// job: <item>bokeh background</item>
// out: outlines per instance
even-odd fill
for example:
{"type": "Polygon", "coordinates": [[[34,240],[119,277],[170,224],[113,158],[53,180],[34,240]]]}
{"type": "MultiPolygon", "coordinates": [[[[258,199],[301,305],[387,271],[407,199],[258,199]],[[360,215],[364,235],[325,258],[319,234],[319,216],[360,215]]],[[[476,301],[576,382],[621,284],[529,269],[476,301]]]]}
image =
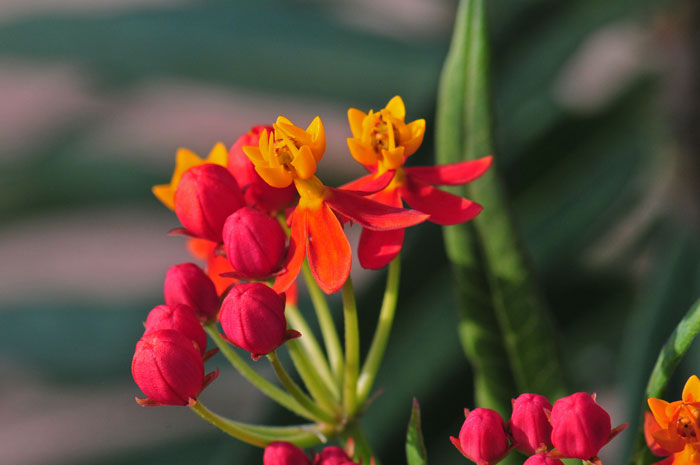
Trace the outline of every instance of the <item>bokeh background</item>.
{"type": "MultiPolygon", "coordinates": [[[[427,118],[427,139],[412,164],[431,164],[437,78],[448,47],[456,2],[447,0],[227,1],[151,0],[0,0],[0,463],[10,465],[261,464],[261,451],[236,442],[181,408],[139,408],[132,399],[140,393],[130,378],[130,360],[147,312],[162,301],[162,280],[169,265],[189,260],[182,239],[165,235],[178,222],[151,194],[150,186],[169,181],[176,149],[183,145],[205,156],[217,140],[229,144],[252,125],[271,122],[281,113],[302,125],[321,114],[329,140],[321,175],[334,186],[361,173],[346,151],[347,107],[379,109],[396,93],[406,101],[409,119],[427,118]]],[[[700,7],[696,0],[489,0],[488,5],[498,151],[496,161],[505,176],[515,216],[560,332],[548,336],[560,341],[571,390],[596,391],[616,423],[635,421],[648,372],[663,341],[700,292],[700,7]]],[[[464,463],[446,437],[459,431],[462,407],[473,407],[470,372],[456,336],[455,300],[439,227],[427,224],[408,233],[398,320],[378,383],[383,389],[363,420],[384,464],[403,464],[403,441],[412,396],[421,401],[431,463],[464,463]]],[[[287,424],[295,420],[252,390],[219,356],[209,365],[222,367],[222,377],[202,395],[207,406],[239,420],[287,424]]],[[[378,311],[383,273],[359,274],[363,331],[366,343],[378,311]]],[[[669,396],[678,397],[683,380],[700,367],[700,347],[694,347],[681,367],[669,396]]],[[[619,440],[612,463],[624,453],[624,440],[619,440]]]]}

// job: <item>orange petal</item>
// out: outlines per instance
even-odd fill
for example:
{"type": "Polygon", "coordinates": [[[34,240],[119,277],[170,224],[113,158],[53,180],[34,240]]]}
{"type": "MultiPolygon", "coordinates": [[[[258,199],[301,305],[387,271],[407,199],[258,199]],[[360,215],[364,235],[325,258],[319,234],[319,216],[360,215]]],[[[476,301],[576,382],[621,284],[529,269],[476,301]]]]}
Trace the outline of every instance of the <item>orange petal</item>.
{"type": "Polygon", "coordinates": [[[682,394],[682,398],[683,402],[687,403],[696,402],[700,401],[700,379],[696,375],[692,375],[687,381],[684,387],[682,394]]]}
{"type": "Polygon", "coordinates": [[[316,162],[320,161],[325,151],[326,145],[326,139],[324,127],[320,117],[316,116],[305,131],[311,136],[311,141],[310,147],[313,153],[316,162]]]}
{"type": "Polygon", "coordinates": [[[405,156],[409,156],[416,152],[422,143],[425,131],[426,124],[424,119],[420,119],[412,122],[408,126],[411,133],[411,138],[401,143],[405,148],[405,156]]]}
{"type": "Polygon", "coordinates": [[[278,293],[285,292],[295,281],[299,273],[305,257],[306,253],[307,234],[306,219],[307,210],[296,208],[293,214],[291,227],[290,242],[285,262],[282,267],[283,271],[278,275],[273,285],[273,289],[278,293]]]}
{"type": "Polygon", "coordinates": [[[399,119],[403,121],[405,117],[405,106],[403,101],[400,96],[395,96],[386,104],[385,110],[389,111],[393,117],[399,119]]]}
{"type": "Polygon", "coordinates": [[[644,434],[647,445],[653,454],[657,456],[667,456],[671,453],[661,447],[653,436],[653,434],[661,429],[661,428],[654,418],[650,411],[645,412],[644,425],[644,434]]]}
{"type": "Polygon", "coordinates": [[[354,138],[348,138],[347,141],[350,152],[352,156],[357,162],[367,166],[372,166],[376,165],[378,161],[376,153],[372,147],[360,141],[360,139],[354,138]]]}
{"type": "Polygon", "coordinates": [[[362,124],[363,120],[367,117],[366,113],[358,109],[350,108],[348,111],[348,117],[350,128],[354,138],[361,138],[363,129],[362,128],[362,124]]]}
{"type": "Polygon", "coordinates": [[[316,168],[316,161],[311,149],[308,145],[303,145],[294,157],[291,163],[295,170],[298,177],[302,179],[307,179],[314,175],[316,168]]]}
{"type": "Polygon", "coordinates": [[[660,447],[671,453],[675,453],[679,452],[683,450],[685,446],[685,441],[680,436],[676,434],[672,434],[668,429],[662,429],[652,433],[652,437],[660,447]]]}
{"type": "Polygon", "coordinates": [[[671,415],[667,415],[667,408],[669,403],[661,399],[653,398],[648,398],[648,404],[653,415],[656,421],[662,429],[666,429],[670,420],[671,415]]]}
{"type": "Polygon", "coordinates": [[[308,255],[309,265],[315,280],[321,289],[328,294],[338,291],[345,283],[349,275],[352,261],[350,245],[336,216],[324,202],[315,210],[308,210],[306,219],[308,230],[308,255]]]}
{"type": "Polygon", "coordinates": [[[228,151],[226,147],[222,142],[218,142],[212,149],[209,154],[205,161],[206,163],[217,164],[226,167],[228,159],[228,151]]]}

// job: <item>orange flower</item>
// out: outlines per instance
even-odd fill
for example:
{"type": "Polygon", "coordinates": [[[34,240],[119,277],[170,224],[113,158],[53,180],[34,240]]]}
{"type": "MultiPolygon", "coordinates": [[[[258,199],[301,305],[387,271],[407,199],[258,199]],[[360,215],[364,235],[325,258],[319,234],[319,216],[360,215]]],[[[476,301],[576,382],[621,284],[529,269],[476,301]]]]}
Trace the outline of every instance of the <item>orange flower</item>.
{"type": "Polygon", "coordinates": [[[346,281],[351,267],[351,249],[335,212],[367,228],[375,230],[389,230],[407,227],[424,221],[429,216],[415,211],[384,205],[351,192],[343,191],[325,186],[315,174],[317,164],[322,158],[325,148],[325,133],[320,118],[316,117],[306,131],[294,125],[286,118],[280,116],[269,135],[265,129],[261,134],[258,146],[244,146],[243,150],[253,163],[258,174],[270,185],[281,188],[294,183],[300,197],[299,202],[292,215],[290,245],[282,271],[277,277],[273,287],[278,293],[284,292],[295,280],[306,256],[315,280],[324,292],[331,293],[338,291],[346,281]]]}
{"type": "Polygon", "coordinates": [[[682,400],[669,403],[661,399],[653,398],[647,399],[653,418],[647,417],[645,423],[645,436],[648,444],[653,453],[662,456],[666,455],[671,456],[661,462],[665,464],[682,465],[700,465],[700,379],[693,374],[686,382],[682,395],[682,400]]]}

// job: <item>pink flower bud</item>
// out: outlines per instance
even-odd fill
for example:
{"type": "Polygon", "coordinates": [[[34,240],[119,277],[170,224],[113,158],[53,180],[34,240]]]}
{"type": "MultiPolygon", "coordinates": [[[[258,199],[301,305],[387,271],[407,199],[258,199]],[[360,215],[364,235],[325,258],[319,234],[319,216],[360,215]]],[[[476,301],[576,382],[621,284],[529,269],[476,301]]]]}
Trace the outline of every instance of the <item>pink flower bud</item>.
{"type": "Polygon", "coordinates": [[[170,267],[166,275],[164,285],[164,296],[166,304],[170,305],[177,304],[185,304],[192,308],[197,316],[204,320],[208,320],[212,319],[217,315],[219,308],[219,300],[215,286],[211,279],[205,274],[203,270],[193,263],[184,263],[170,267]]]}
{"type": "Polygon", "coordinates": [[[265,448],[263,460],[263,465],[311,465],[311,461],[307,456],[302,449],[288,442],[272,442],[265,448]]]}
{"type": "Polygon", "coordinates": [[[270,276],[279,269],[286,254],[286,236],[279,222],[270,216],[251,207],[243,207],[228,217],[223,228],[223,238],[227,257],[235,272],[245,279],[261,280],[270,276]]]}
{"type": "Polygon", "coordinates": [[[205,353],[207,341],[206,334],[196,317],[192,308],[185,305],[176,303],[171,305],[159,305],[151,310],[145,323],[145,328],[144,336],[158,330],[174,330],[182,334],[195,343],[201,355],[205,353]]]}
{"type": "Polygon", "coordinates": [[[204,164],[190,168],[184,173],[174,194],[175,212],[182,225],[192,234],[218,243],[222,242],[222,228],[227,217],[236,210],[244,205],[243,196],[233,176],[223,166],[212,164],[204,164]]]}
{"type": "Polygon", "coordinates": [[[267,212],[272,212],[282,210],[293,203],[297,195],[295,187],[291,185],[281,189],[270,186],[256,172],[253,164],[243,152],[242,147],[246,145],[258,147],[260,134],[265,129],[269,135],[274,128],[267,126],[255,126],[248,133],[241,136],[230,149],[228,160],[228,169],[237,181],[245,197],[246,204],[253,206],[267,212]]]}
{"type": "Polygon", "coordinates": [[[459,434],[459,439],[451,437],[452,442],[464,456],[480,465],[494,464],[501,460],[508,451],[508,440],[504,423],[500,415],[492,409],[477,408],[470,412],[465,409],[465,420],[459,434]]]}
{"type": "Polygon", "coordinates": [[[579,392],[556,401],[551,412],[551,422],[553,429],[551,437],[553,445],[564,457],[588,460],[596,456],[601,448],[608,442],[611,434],[611,422],[609,414],[595,402],[594,398],[587,393],[579,392]]]}
{"type": "Polygon", "coordinates": [[[233,344],[250,352],[255,359],[270,352],[278,347],[288,339],[299,334],[295,331],[287,331],[287,325],[284,313],[285,303],[284,294],[280,295],[262,282],[235,285],[223,301],[220,316],[221,325],[226,336],[233,344]]]}
{"type": "Polygon", "coordinates": [[[523,465],[564,465],[562,461],[556,458],[551,457],[547,457],[546,453],[539,453],[531,456],[525,461],[523,465]]]}
{"type": "Polygon", "coordinates": [[[322,452],[315,457],[313,465],[353,465],[355,464],[342,448],[335,446],[330,446],[325,448],[322,452]]]}
{"type": "Polygon", "coordinates": [[[552,447],[551,437],[552,427],[547,416],[547,411],[551,411],[552,407],[546,397],[538,394],[524,393],[513,401],[513,411],[509,424],[512,437],[516,448],[527,455],[535,454],[537,452],[542,452],[552,447]]]}
{"type": "Polygon", "coordinates": [[[186,405],[192,403],[203,389],[205,378],[202,357],[194,342],[184,335],[174,330],[167,329],[154,331],[144,335],[137,344],[132,363],[132,375],[137,385],[148,397],[150,401],[164,405],[186,405]]]}

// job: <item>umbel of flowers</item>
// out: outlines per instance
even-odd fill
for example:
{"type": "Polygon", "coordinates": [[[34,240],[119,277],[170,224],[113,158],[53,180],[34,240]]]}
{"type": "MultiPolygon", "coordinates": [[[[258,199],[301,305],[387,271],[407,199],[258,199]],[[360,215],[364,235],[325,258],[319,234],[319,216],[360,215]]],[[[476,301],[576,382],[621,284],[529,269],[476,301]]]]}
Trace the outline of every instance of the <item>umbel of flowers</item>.
{"type": "Polygon", "coordinates": [[[154,196],[174,212],[181,225],[170,232],[184,237],[196,263],[174,264],[165,275],[163,304],[155,307],[145,319],[143,337],[138,341],[132,364],[133,378],[147,397],[139,401],[140,405],[188,405],[197,415],[235,437],[265,449],[265,465],[304,464],[320,465],[369,463],[372,455],[359,426],[359,416],[370,397],[388,340],[396,308],[401,250],[406,229],[427,220],[440,224],[458,224],[476,217],[483,207],[472,201],[440,190],[435,185],[460,185],[476,179],[490,167],[491,157],[443,166],[404,166],[419,148],[426,128],[424,119],[406,123],[402,98],[394,96],[383,110],[365,112],[351,108],[348,113],[351,137],[347,139],[350,155],[367,169],[367,175],[338,188],[325,185],[315,172],[325,153],[326,138],[322,120],[316,116],[306,129],[281,116],[270,126],[255,126],[228,149],[218,142],[205,160],[185,148],[177,151],[175,168],[170,183],[153,187],[154,196]],[[202,404],[200,394],[218,376],[218,368],[206,374],[205,364],[218,350],[242,375],[268,397],[308,422],[289,426],[249,425],[219,416],[202,404]],[[355,224],[362,229],[358,250],[359,265],[371,269],[388,268],[385,297],[369,352],[360,357],[358,313],[350,275],[353,259],[345,228],[355,224]],[[322,337],[319,341],[297,306],[297,280],[302,276],[311,298],[322,337]],[[324,294],[342,293],[344,330],[342,341],[324,294]],[[277,375],[277,383],[262,376],[240,351],[248,352],[254,362],[265,356],[277,375]],[[346,449],[328,445],[318,454],[308,455],[299,448],[326,443],[342,433],[346,449]],[[302,383],[296,383],[276,354],[282,346],[287,350],[302,383]],[[217,348],[207,352],[207,334],[217,348]]]}

